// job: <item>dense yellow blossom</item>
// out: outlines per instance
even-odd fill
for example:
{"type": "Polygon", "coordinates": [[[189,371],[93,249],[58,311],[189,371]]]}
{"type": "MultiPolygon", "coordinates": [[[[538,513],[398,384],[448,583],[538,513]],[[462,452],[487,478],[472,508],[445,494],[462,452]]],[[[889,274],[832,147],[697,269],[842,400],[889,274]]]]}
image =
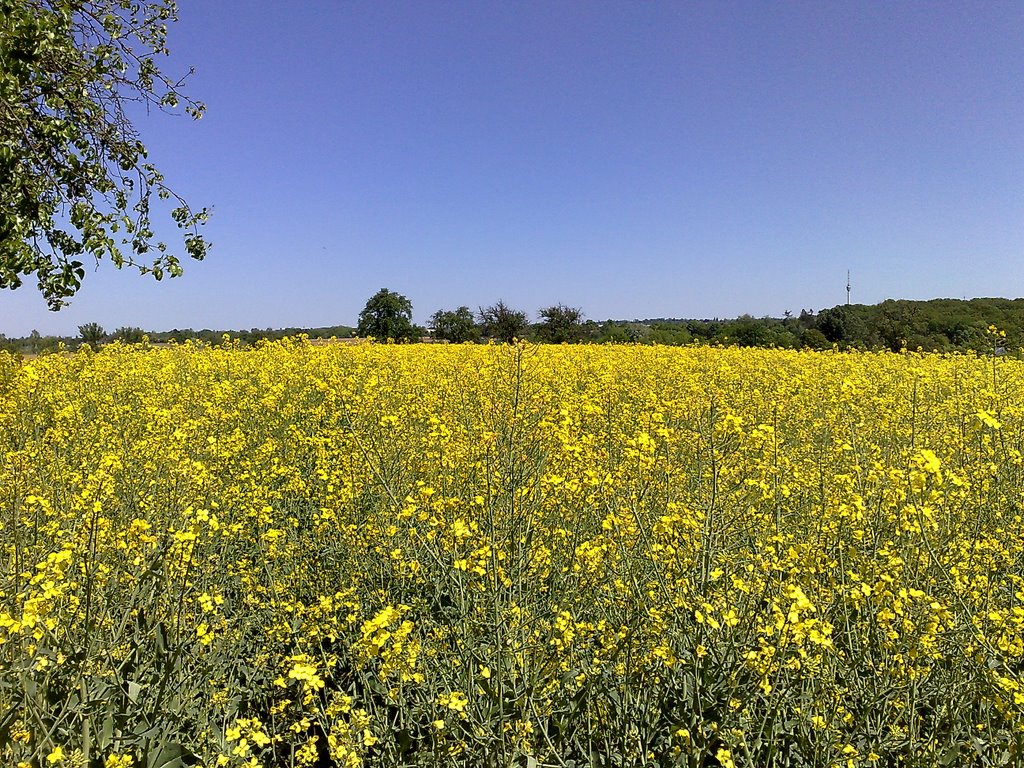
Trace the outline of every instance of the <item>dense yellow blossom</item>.
{"type": "Polygon", "coordinates": [[[0,709],[0,763],[7,765],[132,765],[335,766],[571,764],[722,766],[1012,765],[1024,762],[1024,363],[1005,357],[620,346],[312,345],[300,339],[243,349],[237,346],[111,347],[22,361],[0,354],[0,709]]]}

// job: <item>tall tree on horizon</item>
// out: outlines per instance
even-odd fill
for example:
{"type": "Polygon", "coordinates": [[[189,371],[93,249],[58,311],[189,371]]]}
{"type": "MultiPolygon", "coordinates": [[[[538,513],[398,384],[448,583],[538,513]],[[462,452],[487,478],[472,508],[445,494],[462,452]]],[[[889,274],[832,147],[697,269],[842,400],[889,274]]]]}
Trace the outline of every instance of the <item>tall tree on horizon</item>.
{"type": "Polygon", "coordinates": [[[368,300],[359,317],[357,335],[363,337],[372,337],[379,340],[392,340],[397,342],[417,340],[420,331],[412,323],[412,303],[408,298],[384,287],[368,300]]]}
{"type": "Polygon", "coordinates": [[[529,326],[528,318],[525,312],[515,310],[499,300],[495,305],[479,308],[479,318],[484,336],[507,343],[511,343],[516,339],[524,336],[529,326]]]}

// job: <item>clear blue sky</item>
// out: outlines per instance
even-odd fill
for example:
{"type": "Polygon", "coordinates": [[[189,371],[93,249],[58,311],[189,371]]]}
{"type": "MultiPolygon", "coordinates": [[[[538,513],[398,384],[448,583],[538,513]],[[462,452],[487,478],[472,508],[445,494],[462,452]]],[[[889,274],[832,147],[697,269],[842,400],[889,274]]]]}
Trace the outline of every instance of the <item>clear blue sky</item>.
{"type": "Polygon", "coordinates": [[[196,67],[189,92],[209,105],[201,123],[156,114],[138,122],[153,159],[190,203],[215,209],[206,234],[215,243],[206,262],[186,264],[186,276],[160,284],[102,263],[67,310],[48,312],[33,284],[0,295],[0,332],[75,334],[80,322],[151,329],[353,325],[366,299],[384,285],[411,298],[418,323],[438,309],[504,302],[531,313],[558,301],[581,307],[589,318],[774,316],[843,303],[847,268],[852,271],[854,302],[873,303],[888,298],[1021,296],[1024,284],[1024,2],[387,2],[180,0],[180,21],[172,29],[170,72],[196,67]]]}

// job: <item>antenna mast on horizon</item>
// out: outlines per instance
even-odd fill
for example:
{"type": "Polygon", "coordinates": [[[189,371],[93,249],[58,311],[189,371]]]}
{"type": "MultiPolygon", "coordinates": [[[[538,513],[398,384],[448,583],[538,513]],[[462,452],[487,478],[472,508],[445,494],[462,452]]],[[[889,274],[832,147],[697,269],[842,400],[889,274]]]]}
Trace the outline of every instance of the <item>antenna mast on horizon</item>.
{"type": "Polygon", "coordinates": [[[849,305],[850,303],[851,284],[850,279],[850,272],[848,269],[847,276],[847,282],[846,286],[847,298],[846,304],[849,305]]]}

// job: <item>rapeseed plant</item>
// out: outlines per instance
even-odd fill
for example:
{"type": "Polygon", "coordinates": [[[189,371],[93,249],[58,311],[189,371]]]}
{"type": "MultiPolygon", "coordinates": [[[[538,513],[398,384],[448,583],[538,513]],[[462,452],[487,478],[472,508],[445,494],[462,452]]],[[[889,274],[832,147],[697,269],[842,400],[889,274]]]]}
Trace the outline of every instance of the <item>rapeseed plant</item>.
{"type": "Polygon", "coordinates": [[[1024,365],[1007,356],[801,352],[726,348],[310,345],[297,339],[257,346],[110,347],[20,361],[0,353],[0,761],[7,765],[397,766],[401,765],[846,766],[1012,765],[1024,761],[1024,503],[1024,365]]]}

